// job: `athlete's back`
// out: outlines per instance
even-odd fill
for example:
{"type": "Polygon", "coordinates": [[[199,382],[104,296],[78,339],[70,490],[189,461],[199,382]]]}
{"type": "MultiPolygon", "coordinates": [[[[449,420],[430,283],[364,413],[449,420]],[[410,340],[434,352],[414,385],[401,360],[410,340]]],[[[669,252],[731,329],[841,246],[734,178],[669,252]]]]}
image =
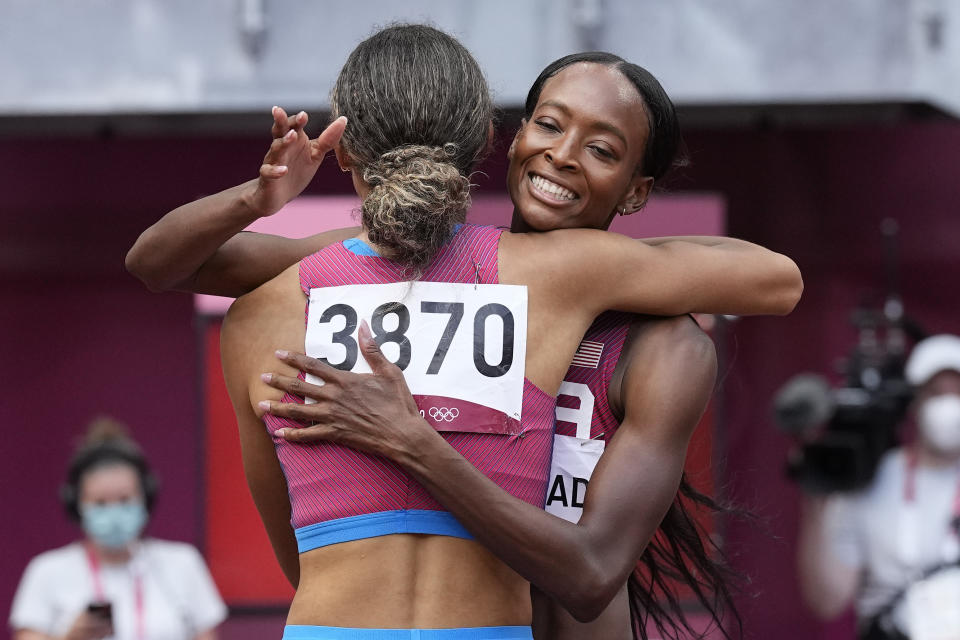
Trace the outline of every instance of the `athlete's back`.
{"type": "MultiPolygon", "coordinates": [[[[527,583],[477,543],[449,532],[438,536],[428,527],[372,537],[350,536],[315,547],[301,536],[298,589],[290,610],[288,624],[348,627],[412,628],[528,625],[531,617],[527,583]]],[[[424,491],[395,466],[330,444],[316,447],[327,451],[316,458],[278,444],[290,483],[263,480],[265,476],[280,476],[277,459],[264,455],[270,436],[253,407],[263,400],[280,400],[280,394],[259,380],[259,372],[277,370],[274,350],[302,351],[306,336],[304,317],[303,267],[293,268],[237,302],[229,312],[223,328],[224,369],[238,413],[249,410],[239,421],[248,478],[267,529],[288,575],[297,573],[290,560],[298,546],[289,521],[306,530],[346,508],[343,518],[331,521],[335,526],[366,514],[350,511],[351,489],[324,501],[302,466],[304,454],[314,463],[324,457],[325,476],[320,483],[336,493],[337,479],[330,469],[338,469],[354,488],[365,478],[378,477],[383,483],[375,498],[383,503],[360,508],[366,513],[440,509],[424,491]],[[288,492],[295,510],[274,508],[288,492]],[[351,463],[336,467],[345,458],[351,463]]],[[[504,433],[492,436],[512,443],[495,456],[500,459],[536,450],[539,469],[538,490],[523,489],[530,503],[542,506],[545,494],[553,420],[553,397],[523,380],[523,417],[520,426],[504,420],[504,433]]],[[[468,266],[469,286],[498,283],[498,249],[489,260],[460,246],[459,259],[468,266]]],[[[508,360],[505,335],[502,342],[476,356],[475,367],[502,366],[508,360]]],[[[452,433],[448,439],[466,455],[496,448],[477,446],[477,434],[452,433]]],[[[533,361],[543,371],[545,357],[556,361],[565,356],[556,353],[533,355],[529,341],[523,351],[510,356],[516,365],[533,361]]],[[[486,330],[485,318],[464,319],[462,330],[472,334],[471,343],[486,330]]],[[[339,246],[330,256],[361,263],[369,258],[348,254],[339,246]]],[[[545,334],[547,318],[528,318],[529,326],[545,334]]],[[[577,342],[557,347],[572,354],[577,342]]],[[[318,305],[316,321],[330,306],[318,305]]],[[[412,346],[412,362],[416,362],[418,346],[412,346]]],[[[345,346],[331,362],[341,362],[345,346]]],[[[516,325],[518,337],[529,327],[516,325]]],[[[410,326],[411,343],[416,340],[415,327],[410,326]]],[[[491,323],[506,325],[503,316],[491,323]]],[[[386,261],[380,257],[378,265],[386,268],[386,261]]],[[[438,345],[432,340],[429,351],[438,345]]]]}

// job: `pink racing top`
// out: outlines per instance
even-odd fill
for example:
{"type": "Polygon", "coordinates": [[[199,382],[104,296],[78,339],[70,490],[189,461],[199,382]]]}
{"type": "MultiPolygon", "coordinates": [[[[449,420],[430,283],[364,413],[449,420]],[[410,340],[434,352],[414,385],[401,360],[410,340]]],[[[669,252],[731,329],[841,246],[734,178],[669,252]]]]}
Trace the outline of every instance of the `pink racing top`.
{"type": "MultiPolygon", "coordinates": [[[[598,316],[586,333],[564,378],[566,382],[582,384],[589,388],[594,399],[593,410],[590,416],[589,439],[609,441],[619,426],[619,421],[610,408],[608,394],[610,381],[620,358],[629,329],[635,315],[617,311],[608,311],[598,316]]],[[[569,415],[563,412],[563,408],[574,409],[579,407],[580,400],[577,396],[561,393],[557,397],[558,416],[556,430],[557,435],[577,436],[577,423],[563,418],[569,415]]]]}
{"type": "MultiPolygon", "coordinates": [[[[332,443],[296,444],[274,437],[277,454],[285,474],[292,510],[292,520],[301,552],[335,543],[397,533],[434,534],[470,538],[470,534],[406,472],[390,461],[332,443]]],[[[522,378],[522,420],[489,420],[473,429],[461,419],[456,427],[446,421],[459,412],[470,413],[470,402],[448,407],[435,407],[437,397],[415,397],[425,417],[459,453],[510,494],[540,508],[544,505],[554,430],[555,399],[522,378]]],[[[398,265],[374,253],[369,246],[354,238],[331,246],[300,261],[300,282],[305,295],[318,288],[405,282],[410,278],[398,265]]],[[[498,248],[501,231],[491,227],[460,225],[449,242],[441,249],[416,282],[479,284],[498,284],[498,248]]],[[[270,434],[283,427],[298,428],[298,423],[266,414],[264,420],[270,434]]],[[[462,321],[459,330],[474,330],[474,322],[462,321]]],[[[302,403],[304,399],[287,394],[282,401],[302,403]]],[[[394,330],[395,342],[405,340],[400,327],[394,330]]],[[[347,341],[343,333],[335,335],[334,341],[347,341]]],[[[488,365],[474,357],[480,368],[488,365]]]]}

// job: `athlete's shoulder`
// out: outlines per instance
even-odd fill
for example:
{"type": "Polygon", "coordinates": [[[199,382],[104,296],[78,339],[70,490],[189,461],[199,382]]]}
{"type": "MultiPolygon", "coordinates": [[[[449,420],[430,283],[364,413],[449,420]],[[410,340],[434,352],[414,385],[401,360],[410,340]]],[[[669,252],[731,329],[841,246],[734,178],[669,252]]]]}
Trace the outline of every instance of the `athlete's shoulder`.
{"type": "Polygon", "coordinates": [[[469,235],[498,236],[508,231],[504,228],[493,225],[483,225],[471,223],[464,223],[458,226],[457,233],[461,233],[469,235]]]}
{"type": "Polygon", "coordinates": [[[625,350],[631,352],[635,349],[641,349],[659,354],[667,350],[673,351],[673,358],[691,357],[697,360],[705,359],[710,360],[716,358],[716,349],[712,338],[688,315],[665,317],[633,314],[630,318],[630,329],[625,350]]]}
{"type": "Polygon", "coordinates": [[[275,341],[277,337],[294,328],[303,326],[303,317],[306,299],[300,287],[297,265],[293,265],[273,279],[234,301],[225,315],[221,327],[220,335],[221,353],[226,371],[229,362],[240,367],[249,364],[262,355],[257,350],[272,345],[271,349],[281,348],[275,341]]]}
{"type": "Polygon", "coordinates": [[[289,267],[272,279],[248,293],[238,298],[233,302],[228,310],[226,318],[235,321],[239,319],[269,313],[275,313],[271,306],[290,297],[293,292],[299,289],[299,264],[294,264],[289,267]]]}
{"type": "Polygon", "coordinates": [[[302,258],[293,266],[298,275],[301,289],[305,291],[315,286],[323,286],[329,283],[329,276],[338,272],[349,271],[355,266],[358,255],[379,258],[377,254],[368,244],[356,237],[351,237],[330,244],[302,258]]]}
{"type": "Polygon", "coordinates": [[[657,380],[683,380],[689,382],[687,393],[697,397],[710,393],[715,380],[718,363],[715,344],[710,336],[705,332],[688,316],[665,317],[645,316],[634,316],[611,380],[609,395],[611,405],[618,415],[625,415],[631,406],[624,385],[655,384],[657,380]]]}
{"type": "Polygon", "coordinates": [[[506,233],[506,229],[487,225],[478,225],[466,223],[457,226],[452,241],[447,245],[448,249],[461,250],[465,247],[481,247],[496,253],[502,237],[506,233]]]}

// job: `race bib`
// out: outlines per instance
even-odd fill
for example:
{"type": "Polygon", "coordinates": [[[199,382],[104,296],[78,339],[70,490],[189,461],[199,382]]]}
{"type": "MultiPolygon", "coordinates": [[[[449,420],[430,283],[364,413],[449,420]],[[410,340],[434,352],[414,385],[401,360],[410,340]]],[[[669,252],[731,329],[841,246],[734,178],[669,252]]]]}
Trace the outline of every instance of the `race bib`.
{"type": "Polygon", "coordinates": [[[547,512],[574,523],[578,522],[582,514],[583,500],[588,482],[597,463],[604,450],[605,442],[599,439],[589,440],[595,402],[595,396],[588,385],[564,380],[558,391],[558,398],[565,396],[577,399],[574,407],[555,407],[557,422],[573,423],[576,428],[575,437],[560,435],[555,435],[548,493],[545,508],[547,512]]]}
{"type": "MultiPolygon", "coordinates": [[[[366,319],[385,357],[400,368],[424,418],[440,431],[519,434],[524,383],[527,321],[527,292],[525,286],[426,282],[398,283],[315,288],[310,291],[305,349],[307,354],[342,370],[368,374],[371,370],[360,353],[356,334],[361,319],[366,319]]],[[[308,382],[323,384],[317,378],[307,375],[308,382]]]]}
{"type": "Polygon", "coordinates": [[[904,610],[905,630],[912,640],[960,640],[960,567],[952,567],[938,572],[927,578],[912,584],[906,593],[902,606],[904,610]]]}
{"type": "Polygon", "coordinates": [[[559,435],[555,435],[550,475],[550,481],[545,508],[547,512],[571,522],[578,522],[582,514],[583,501],[590,478],[597,463],[604,450],[605,442],[599,439],[595,440],[559,435]]]}

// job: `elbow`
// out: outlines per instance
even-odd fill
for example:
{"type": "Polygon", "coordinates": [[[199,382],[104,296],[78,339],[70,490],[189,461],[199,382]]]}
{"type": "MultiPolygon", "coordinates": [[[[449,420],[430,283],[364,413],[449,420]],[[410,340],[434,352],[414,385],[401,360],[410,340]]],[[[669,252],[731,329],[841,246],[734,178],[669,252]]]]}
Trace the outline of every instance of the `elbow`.
{"type": "Polygon", "coordinates": [[[160,277],[156,270],[152,269],[146,255],[148,251],[140,246],[140,239],[127,253],[125,257],[125,270],[139,280],[153,293],[159,293],[172,290],[177,284],[169,279],[160,277]]]}
{"type": "Polygon", "coordinates": [[[585,624],[591,623],[597,619],[606,607],[593,603],[580,602],[575,606],[567,607],[567,610],[577,622],[585,624]]]}
{"type": "Polygon", "coordinates": [[[795,262],[786,256],[782,256],[783,264],[779,278],[779,293],[776,297],[777,302],[774,311],[778,315],[786,315],[792,312],[798,303],[802,295],[804,285],[801,273],[795,262]]]}
{"type": "Polygon", "coordinates": [[[127,271],[141,281],[151,293],[160,293],[170,291],[175,288],[175,284],[152,276],[148,271],[142,269],[137,265],[131,265],[129,259],[126,263],[127,271]]]}
{"type": "Polygon", "coordinates": [[[595,620],[603,613],[620,590],[625,581],[606,574],[598,569],[578,573],[576,588],[561,601],[562,606],[580,623],[589,623],[595,620]]]}
{"type": "Polygon", "coordinates": [[[124,264],[126,271],[147,285],[149,289],[153,290],[149,274],[145,268],[141,252],[136,245],[126,253],[124,264]]]}
{"type": "Polygon", "coordinates": [[[599,591],[588,594],[584,593],[576,603],[570,603],[564,607],[571,615],[575,620],[581,623],[590,623],[597,619],[607,608],[616,592],[615,589],[612,595],[606,596],[600,595],[599,591]]]}

